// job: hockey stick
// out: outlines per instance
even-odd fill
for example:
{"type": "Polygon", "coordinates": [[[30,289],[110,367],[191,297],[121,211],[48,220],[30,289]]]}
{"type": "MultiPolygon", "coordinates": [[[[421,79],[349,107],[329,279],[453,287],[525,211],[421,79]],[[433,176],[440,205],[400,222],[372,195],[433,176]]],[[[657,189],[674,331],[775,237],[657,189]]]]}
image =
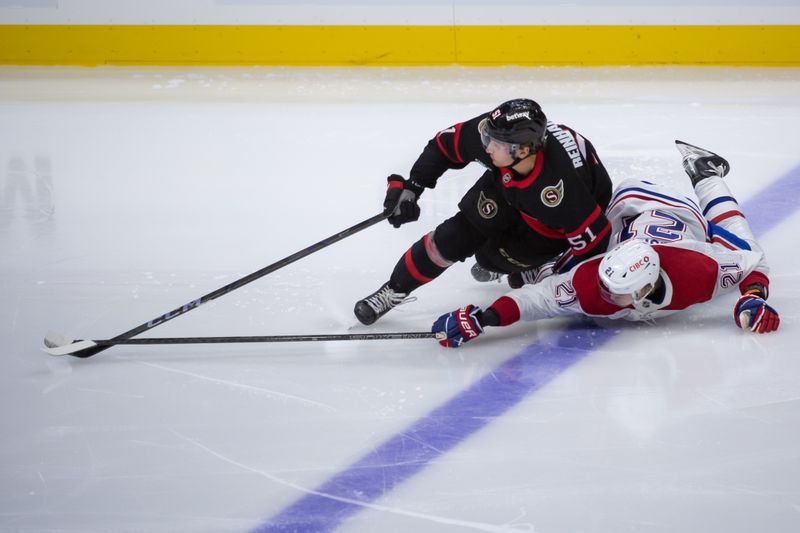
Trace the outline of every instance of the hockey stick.
{"type": "MultiPolygon", "coordinates": [[[[387,214],[381,213],[299,251],[277,262],[265,267],[171,311],[159,316],[109,340],[109,342],[126,340],[190,311],[208,302],[226,294],[281,268],[373,225],[387,218],[387,214]]],[[[48,333],[45,342],[46,351],[55,347],[48,344],[64,341],[72,345],[70,349],[61,343],[59,355],[70,355],[82,358],[87,358],[107,349],[114,344],[86,344],[94,341],[72,341],[58,334],[48,333]]]]}
{"type": "Polygon", "coordinates": [[[368,333],[354,334],[283,335],[263,336],[191,337],[159,338],[124,339],[92,340],[70,340],[54,332],[49,332],[45,338],[45,346],[44,351],[52,355],[71,355],[77,350],[85,350],[97,347],[106,348],[117,345],[162,345],[195,344],[244,343],[295,342],[328,341],[410,339],[419,339],[434,338],[436,334],[431,332],[368,333]]]}

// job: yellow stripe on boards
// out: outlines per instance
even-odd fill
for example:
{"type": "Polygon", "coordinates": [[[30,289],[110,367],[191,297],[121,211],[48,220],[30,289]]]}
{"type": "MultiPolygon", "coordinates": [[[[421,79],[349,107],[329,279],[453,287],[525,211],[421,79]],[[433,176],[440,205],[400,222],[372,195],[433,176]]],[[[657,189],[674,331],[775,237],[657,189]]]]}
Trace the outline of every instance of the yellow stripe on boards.
{"type": "Polygon", "coordinates": [[[458,62],[471,65],[493,65],[509,63],[523,65],[573,65],[584,66],[607,65],[737,65],[760,66],[800,66],[800,26],[551,26],[529,27],[516,26],[489,30],[502,36],[501,52],[496,52],[487,44],[499,42],[495,37],[487,38],[487,28],[473,27],[456,27],[458,47],[458,62]]]}
{"type": "Polygon", "coordinates": [[[490,66],[505,65],[717,65],[800,66],[800,26],[312,26],[62,25],[0,25],[0,64],[13,65],[309,65],[332,66],[363,65],[375,66],[448,65],[490,66]]]}
{"type": "Polygon", "coordinates": [[[35,65],[278,65],[381,65],[452,64],[454,60],[453,49],[454,29],[450,27],[354,26],[159,26],[0,26],[0,63],[35,65]]]}

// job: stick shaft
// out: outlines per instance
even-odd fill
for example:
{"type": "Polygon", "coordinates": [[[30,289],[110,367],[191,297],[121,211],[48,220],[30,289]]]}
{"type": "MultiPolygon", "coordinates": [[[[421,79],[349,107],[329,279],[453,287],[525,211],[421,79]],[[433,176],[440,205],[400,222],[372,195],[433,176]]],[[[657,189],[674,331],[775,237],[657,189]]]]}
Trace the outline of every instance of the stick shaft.
{"type": "Polygon", "coordinates": [[[396,333],[369,333],[347,334],[287,335],[259,336],[240,336],[149,338],[93,340],[98,346],[107,347],[118,345],[196,344],[241,343],[299,342],[318,341],[380,340],[403,339],[421,339],[434,338],[435,334],[431,332],[398,332],[396,333]]]}
{"type": "MultiPolygon", "coordinates": [[[[191,301],[169,312],[163,314],[134,328],[108,340],[109,342],[126,340],[186,313],[208,302],[226,294],[279,269],[373,225],[385,219],[387,215],[381,213],[316,243],[285,258],[237,280],[197,299],[191,301]]],[[[107,349],[114,344],[98,345],[98,346],[71,354],[77,357],[87,358],[107,349]]]]}

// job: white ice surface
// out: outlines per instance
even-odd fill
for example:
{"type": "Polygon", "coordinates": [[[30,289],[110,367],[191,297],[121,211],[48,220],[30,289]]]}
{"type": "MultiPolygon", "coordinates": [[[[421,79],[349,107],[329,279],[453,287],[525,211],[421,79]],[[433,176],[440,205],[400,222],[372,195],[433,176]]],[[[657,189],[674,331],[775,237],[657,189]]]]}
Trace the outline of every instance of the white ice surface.
{"type": "MultiPolygon", "coordinates": [[[[552,119],[571,125],[593,141],[616,183],[627,177],[648,177],[691,192],[672,141],[680,139],[718,151],[731,161],[730,187],[743,203],[800,164],[800,70],[766,69],[52,69],[0,68],[0,532],[243,532],[255,528],[524,349],[559,334],[565,320],[495,329],[459,351],[446,351],[430,340],[168,347],[116,347],[87,360],[49,357],[39,350],[48,328],[79,338],[110,338],[380,212],[386,174],[405,173],[433,133],[514,96],[534,97],[552,119]]],[[[620,331],[612,340],[339,526],[342,532],[517,530],[545,533],[622,532],[797,532],[800,524],[800,358],[797,353],[800,296],[795,212],[761,239],[773,269],[771,302],[781,311],[782,330],[769,336],[744,335],[731,321],[732,296],[686,312],[654,326],[614,324],[620,331]]],[[[426,330],[438,315],[465,303],[489,304],[505,286],[475,284],[469,276],[469,262],[455,266],[373,327],[355,326],[352,304],[385,281],[397,259],[411,243],[448,216],[481,168],[448,173],[422,200],[422,219],[396,230],[382,223],[153,330],[148,336],[250,335],[426,330]]]]}

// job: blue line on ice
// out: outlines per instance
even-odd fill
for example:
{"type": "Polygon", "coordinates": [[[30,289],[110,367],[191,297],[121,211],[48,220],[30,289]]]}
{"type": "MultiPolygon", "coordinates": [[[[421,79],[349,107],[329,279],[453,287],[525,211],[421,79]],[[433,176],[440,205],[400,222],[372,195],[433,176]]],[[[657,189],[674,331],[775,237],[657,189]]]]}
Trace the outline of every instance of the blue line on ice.
{"type": "MultiPolygon", "coordinates": [[[[531,393],[543,387],[567,369],[593,352],[615,336],[616,331],[599,328],[587,320],[577,320],[547,345],[540,343],[529,346],[460,393],[331,478],[255,529],[259,533],[284,531],[301,532],[325,532],[334,530],[346,519],[362,509],[379,507],[372,503],[423,469],[429,464],[509,410],[531,393]]],[[[800,195],[800,166],[797,166],[742,206],[754,233],[762,235],[793,214],[800,206],[796,200],[800,195]]],[[[485,524],[475,524],[477,529],[484,529],[485,524]]]]}

